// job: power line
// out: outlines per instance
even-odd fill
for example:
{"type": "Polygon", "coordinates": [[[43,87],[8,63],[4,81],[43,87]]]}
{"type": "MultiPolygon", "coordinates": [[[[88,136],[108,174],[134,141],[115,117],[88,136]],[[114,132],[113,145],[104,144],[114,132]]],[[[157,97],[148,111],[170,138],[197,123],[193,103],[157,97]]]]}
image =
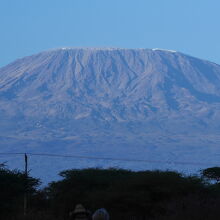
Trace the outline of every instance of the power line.
{"type": "Polygon", "coordinates": [[[191,165],[198,166],[198,165],[202,166],[206,166],[217,165],[215,164],[202,163],[194,162],[188,162],[174,161],[170,161],[152,160],[134,159],[121,158],[103,157],[82,156],[78,155],[66,155],[58,154],[40,153],[0,153],[0,155],[7,156],[5,155],[12,156],[18,156],[26,154],[32,156],[36,156],[55,157],[67,158],[84,159],[99,160],[118,161],[130,162],[153,163],[174,164],[187,165],[191,165]]]}

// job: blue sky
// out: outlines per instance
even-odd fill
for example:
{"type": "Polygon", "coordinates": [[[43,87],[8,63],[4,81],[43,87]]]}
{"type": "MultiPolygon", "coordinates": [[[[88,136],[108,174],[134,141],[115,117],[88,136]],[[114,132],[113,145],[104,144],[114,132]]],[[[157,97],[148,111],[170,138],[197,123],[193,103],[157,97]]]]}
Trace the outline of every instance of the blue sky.
{"type": "Polygon", "coordinates": [[[134,48],[160,48],[176,50],[197,57],[209,60],[220,64],[220,0],[110,0],[0,0],[0,66],[3,66],[18,58],[36,53],[45,50],[62,47],[111,47],[134,48]]]}

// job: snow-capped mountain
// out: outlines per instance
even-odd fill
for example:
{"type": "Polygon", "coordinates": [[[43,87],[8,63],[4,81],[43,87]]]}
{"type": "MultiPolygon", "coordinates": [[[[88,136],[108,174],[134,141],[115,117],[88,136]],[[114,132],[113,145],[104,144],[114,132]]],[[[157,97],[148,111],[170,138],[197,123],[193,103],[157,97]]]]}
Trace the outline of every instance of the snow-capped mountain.
{"type": "MultiPolygon", "coordinates": [[[[20,59],[0,69],[0,146],[2,152],[44,152],[68,154],[89,155],[108,157],[152,160],[151,164],[108,162],[107,164],[122,166],[129,168],[174,168],[173,162],[185,162],[198,163],[202,161],[208,165],[216,164],[219,158],[220,130],[220,66],[214,63],[195,58],[175,51],[156,49],[80,48],[62,48],[41,53],[20,59]],[[171,164],[163,164],[166,160],[171,164]]],[[[57,163],[64,168],[71,166],[85,166],[90,165],[104,166],[106,162],[85,160],[63,166],[64,162],[57,163]]],[[[194,166],[181,165],[192,171],[194,166]]]]}

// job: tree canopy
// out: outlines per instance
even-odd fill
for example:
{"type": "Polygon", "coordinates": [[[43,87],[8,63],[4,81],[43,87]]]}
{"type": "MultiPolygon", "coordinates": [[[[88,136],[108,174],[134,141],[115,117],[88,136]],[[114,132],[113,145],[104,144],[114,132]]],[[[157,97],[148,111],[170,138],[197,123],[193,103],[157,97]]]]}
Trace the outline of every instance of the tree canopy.
{"type": "Polygon", "coordinates": [[[210,180],[215,180],[218,184],[220,181],[220,167],[212,167],[210,168],[209,168],[202,170],[202,176],[210,180]]]}
{"type": "Polygon", "coordinates": [[[23,205],[24,193],[27,192],[29,196],[33,195],[33,194],[37,193],[37,187],[40,183],[39,180],[26,175],[22,172],[17,170],[10,170],[4,165],[6,164],[1,164],[0,167],[0,216],[9,213],[16,212],[20,212],[22,209],[23,205]]]}
{"type": "MultiPolygon", "coordinates": [[[[54,181],[44,188],[39,188],[39,180],[29,176],[26,178],[25,173],[17,170],[9,170],[3,163],[0,167],[0,219],[9,220],[24,220],[23,209],[24,193],[28,191],[28,215],[24,218],[27,220],[53,220],[51,219],[63,220],[69,218],[69,213],[74,210],[75,205],[80,203],[93,214],[99,208],[106,208],[110,214],[110,218],[117,220],[132,219],[136,220],[143,219],[172,220],[176,219],[181,220],[186,219],[190,220],[203,219],[216,220],[220,214],[220,210],[218,204],[220,204],[220,184],[209,184],[202,178],[198,176],[187,176],[177,172],[171,171],[162,171],[158,170],[152,171],[133,171],[113,168],[107,169],[76,169],[61,171],[62,180],[54,181]]],[[[217,178],[209,175],[213,168],[207,168],[202,173],[202,177],[217,178]]],[[[219,170],[215,168],[214,171],[219,170]]]]}

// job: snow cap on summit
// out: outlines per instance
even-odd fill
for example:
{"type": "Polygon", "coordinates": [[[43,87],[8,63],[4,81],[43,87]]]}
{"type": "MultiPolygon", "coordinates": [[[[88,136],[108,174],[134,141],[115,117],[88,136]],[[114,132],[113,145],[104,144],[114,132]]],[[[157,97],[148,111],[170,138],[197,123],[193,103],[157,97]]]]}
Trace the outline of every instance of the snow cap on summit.
{"type": "Polygon", "coordinates": [[[158,48],[154,48],[151,50],[156,51],[165,51],[175,53],[178,51],[165,49],[158,48]]]}

